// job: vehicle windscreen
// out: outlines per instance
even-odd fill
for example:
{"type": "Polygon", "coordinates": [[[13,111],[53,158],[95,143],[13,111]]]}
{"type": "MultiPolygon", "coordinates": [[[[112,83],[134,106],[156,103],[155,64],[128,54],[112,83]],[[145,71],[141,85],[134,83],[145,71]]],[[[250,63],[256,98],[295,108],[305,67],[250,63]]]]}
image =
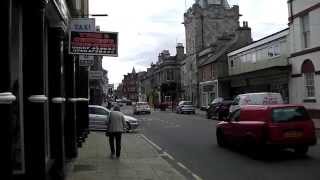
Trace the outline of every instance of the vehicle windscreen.
{"type": "Polygon", "coordinates": [[[182,104],[184,105],[192,105],[192,102],[187,101],[182,104]]]}
{"type": "Polygon", "coordinates": [[[291,107],[287,108],[281,108],[273,109],[272,112],[272,116],[273,122],[282,122],[299,121],[309,119],[309,116],[305,108],[299,107],[291,107]]]}

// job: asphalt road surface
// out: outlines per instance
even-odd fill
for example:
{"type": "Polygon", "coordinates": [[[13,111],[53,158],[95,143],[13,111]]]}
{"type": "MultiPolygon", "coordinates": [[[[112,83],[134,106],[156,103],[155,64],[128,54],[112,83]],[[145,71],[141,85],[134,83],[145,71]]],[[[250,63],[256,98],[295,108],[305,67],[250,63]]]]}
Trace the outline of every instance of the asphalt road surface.
{"type": "MultiPolygon", "coordinates": [[[[184,174],[191,174],[190,179],[223,180],[320,180],[320,144],[310,148],[307,156],[298,156],[290,151],[267,152],[262,158],[256,159],[238,150],[230,148],[222,148],[217,145],[215,133],[216,133],[215,126],[218,121],[206,119],[204,114],[198,113],[194,115],[190,114],[178,114],[168,111],[164,112],[160,111],[155,111],[148,115],[139,115],[135,116],[141,121],[140,133],[144,134],[159,150],[159,152],[168,156],[167,160],[176,167],[181,172],[185,171],[184,174]]],[[[132,114],[131,106],[122,107],[126,114],[132,114]]]]}

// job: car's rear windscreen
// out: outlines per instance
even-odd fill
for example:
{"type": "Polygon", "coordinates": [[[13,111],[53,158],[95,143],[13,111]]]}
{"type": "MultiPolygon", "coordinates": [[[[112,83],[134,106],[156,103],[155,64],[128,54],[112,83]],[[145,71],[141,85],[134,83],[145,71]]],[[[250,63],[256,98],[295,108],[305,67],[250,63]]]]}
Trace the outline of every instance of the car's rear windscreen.
{"type": "Polygon", "coordinates": [[[288,107],[284,108],[277,108],[272,110],[272,116],[273,122],[284,122],[297,121],[308,120],[309,118],[309,116],[305,108],[301,107],[288,107]]]}

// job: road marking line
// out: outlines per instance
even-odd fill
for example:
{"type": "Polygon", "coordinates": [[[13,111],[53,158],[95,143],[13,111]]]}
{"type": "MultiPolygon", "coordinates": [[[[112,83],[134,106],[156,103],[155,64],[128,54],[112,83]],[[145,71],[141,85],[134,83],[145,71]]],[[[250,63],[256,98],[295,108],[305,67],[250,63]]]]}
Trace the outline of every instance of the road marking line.
{"type": "Polygon", "coordinates": [[[202,178],[200,178],[200,177],[193,173],[192,172],[192,176],[197,180],[202,180],[202,178]]]}
{"type": "Polygon", "coordinates": [[[184,169],[190,174],[192,175],[194,179],[198,180],[202,180],[203,179],[199,177],[199,176],[194,173],[180,162],[177,162],[177,165],[184,169]]]}
{"type": "Polygon", "coordinates": [[[152,141],[142,134],[141,135],[142,139],[143,138],[149,143],[153,146],[159,151],[162,151],[162,147],[161,149],[159,146],[152,142],[152,141]]]}
{"type": "Polygon", "coordinates": [[[178,165],[189,172],[191,171],[185,166],[181,163],[179,162],[177,162],[178,165]]]}
{"type": "Polygon", "coordinates": [[[166,152],[163,152],[163,155],[166,156],[172,160],[174,160],[174,159],[171,155],[166,152]]]}

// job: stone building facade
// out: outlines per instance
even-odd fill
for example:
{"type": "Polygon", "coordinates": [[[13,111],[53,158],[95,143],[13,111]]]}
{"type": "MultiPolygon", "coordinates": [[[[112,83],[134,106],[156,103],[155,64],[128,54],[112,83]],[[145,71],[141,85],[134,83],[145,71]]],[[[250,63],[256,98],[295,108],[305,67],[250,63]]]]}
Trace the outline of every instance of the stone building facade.
{"type": "Polygon", "coordinates": [[[146,89],[146,88],[145,84],[141,84],[145,82],[143,81],[145,78],[147,74],[147,72],[145,71],[140,71],[142,72],[138,72],[138,81],[137,79],[138,86],[137,84],[138,90],[138,101],[141,102],[147,102],[146,89]]]}
{"type": "Polygon", "coordinates": [[[180,100],[181,94],[181,83],[180,85],[181,80],[180,65],[182,61],[185,57],[184,51],[184,47],[182,43],[178,43],[176,47],[176,56],[171,56],[169,50],[163,50],[159,55],[156,64],[151,64],[151,67],[147,69],[147,72],[142,75],[139,81],[140,85],[144,90],[143,92],[145,96],[147,101],[151,104],[156,106],[160,103],[164,102],[169,103],[176,103],[180,100]]]}
{"type": "Polygon", "coordinates": [[[290,94],[290,103],[303,103],[309,110],[314,117],[320,118],[320,28],[319,24],[320,12],[320,4],[319,0],[300,1],[296,0],[288,0],[289,18],[289,36],[290,44],[289,48],[290,50],[289,63],[291,64],[292,68],[291,76],[289,84],[290,94]]]}
{"type": "Polygon", "coordinates": [[[93,105],[102,105],[103,101],[104,101],[105,93],[104,94],[105,83],[107,80],[107,71],[103,69],[102,64],[102,56],[95,56],[94,58],[94,62],[92,66],[90,66],[89,77],[89,89],[90,99],[89,103],[93,105]],[[102,73],[98,76],[90,76],[90,71],[93,72],[99,72],[102,73]]]}
{"type": "Polygon", "coordinates": [[[152,63],[148,69],[147,67],[147,70],[145,74],[140,77],[139,82],[139,87],[141,90],[142,95],[145,96],[145,101],[149,103],[149,104],[153,106],[160,103],[160,93],[158,88],[159,81],[158,83],[156,76],[157,78],[155,71],[159,68],[154,64],[152,63]]]}
{"type": "MultiPolygon", "coordinates": [[[[219,95],[218,91],[218,77],[227,76],[227,53],[251,42],[251,31],[246,22],[243,27],[240,27],[239,22],[240,15],[238,6],[229,7],[228,2],[225,0],[214,1],[202,0],[196,2],[184,15],[184,21],[186,36],[186,51],[187,57],[181,62],[181,76],[183,76],[181,83],[184,90],[183,98],[189,100],[193,101],[194,104],[200,106],[205,106],[212,100],[219,95]]],[[[224,85],[220,85],[221,88],[225,89],[224,85]]],[[[226,92],[225,90],[219,91],[226,92]]]]}
{"type": "Polygon", "coordinates": [[[124,97],[134,102],[137,102],[139,98],[138,93],[138,72],[137,74],[134,67],[132,71],[133,72],[126,74],[128,75],[124,75],[124,79],[122,81],[122,97],[117,97],[120,98],[124,97]]]}
{"type": "Polygon", "coordinates": [[[289,29],[285,29],[258,40],[248,45],[234,51],[228,53],[228,62],[229,76],[219,80],[222,81],[229,82],[230,86],[230,93],[231,97],[244,93],[257,92],[277,92],[281,94],[285,102],[289,102],[288,84],[290,71],[291,69],[288,62],[288,57],[289,53],[288,48],[289,43],[288,40],[289,29]]]}

